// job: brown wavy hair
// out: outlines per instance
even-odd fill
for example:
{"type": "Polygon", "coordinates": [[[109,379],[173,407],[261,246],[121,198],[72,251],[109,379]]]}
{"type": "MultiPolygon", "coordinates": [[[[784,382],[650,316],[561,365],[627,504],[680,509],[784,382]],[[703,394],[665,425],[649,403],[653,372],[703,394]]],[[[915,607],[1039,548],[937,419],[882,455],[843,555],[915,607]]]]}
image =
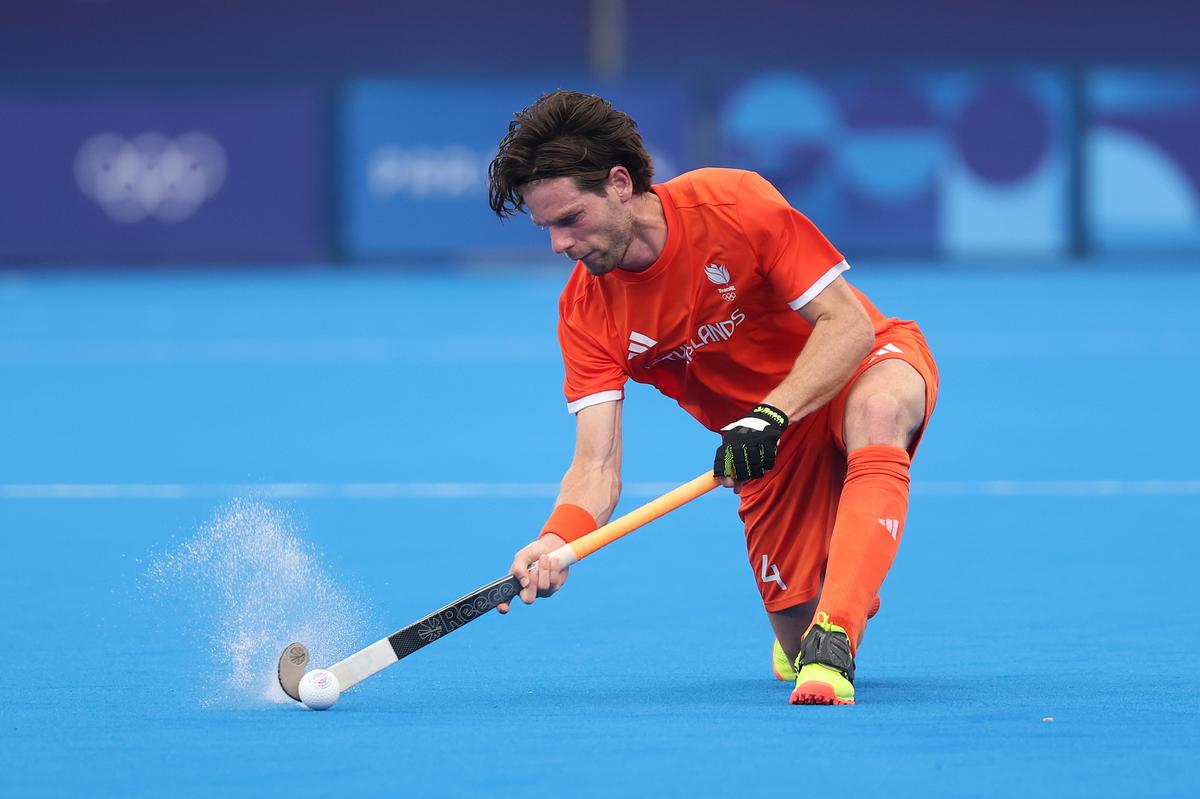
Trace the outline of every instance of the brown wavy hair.
{"type": "Polygon", "coordinates": [[[650,191],[653,174],[652,161],[633,119],[599,96],[572,91],[558,90],[544,95],[514,116],[488,169],[490,207],[502,219],[524,209],[521,188],[532,181],[554,177],[572,177],[580,190],[601,194],[613,166],[623,166],[630,172],[635,193],[650,191]]]}

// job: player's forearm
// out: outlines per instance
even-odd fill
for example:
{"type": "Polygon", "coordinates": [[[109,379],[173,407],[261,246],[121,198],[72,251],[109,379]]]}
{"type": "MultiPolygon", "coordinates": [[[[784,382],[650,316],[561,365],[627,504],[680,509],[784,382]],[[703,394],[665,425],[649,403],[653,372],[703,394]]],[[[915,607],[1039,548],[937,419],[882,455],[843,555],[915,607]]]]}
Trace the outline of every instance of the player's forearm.
{"type": "Polygon", "coordinates": [[[588,511],[594,517],[597,524],[602,525],[608,521],[619,499],[621,487],[620,476],[620,464],[619,459],[591,460],[576,459],[571,465],[564,476],[556,504],[572,504],[577,505],[588,511]]]}
{"type": "Polygon", "coordinates": [[[792,422],[800,419],[829,402],[849,381],[861,360],[869,353],[874,341],[874,329],[864,314],[818,319],[809,338],[788,375],[762,401],[783,411],[792,422]]]}

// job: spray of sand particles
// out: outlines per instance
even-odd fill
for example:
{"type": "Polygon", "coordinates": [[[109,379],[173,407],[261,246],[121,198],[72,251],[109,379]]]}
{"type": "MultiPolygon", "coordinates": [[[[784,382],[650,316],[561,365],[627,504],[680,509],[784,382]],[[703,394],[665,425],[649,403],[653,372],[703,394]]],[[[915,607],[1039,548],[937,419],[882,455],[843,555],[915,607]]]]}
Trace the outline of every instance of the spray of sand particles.
{"type": "Polygon", "coordinates": [[[309,646],[311,664],[328,665],[350,653],[361,644],[367,617],[362,607],[336,586],[323,569],[314,551],[299,538],[285,512],[260,502],[238,499],[220,511],[213,520],[172,552],[154,557],[145,575],[153,593],[166,601],[184,603],[191,612],[177,616],[186,622],[185,632],[211,661],[210,684],[202,685],[202,702],[207,705],[238,705],[289,701],[277,685],[276,660],[287,644],[298,640],[309,646]]]}

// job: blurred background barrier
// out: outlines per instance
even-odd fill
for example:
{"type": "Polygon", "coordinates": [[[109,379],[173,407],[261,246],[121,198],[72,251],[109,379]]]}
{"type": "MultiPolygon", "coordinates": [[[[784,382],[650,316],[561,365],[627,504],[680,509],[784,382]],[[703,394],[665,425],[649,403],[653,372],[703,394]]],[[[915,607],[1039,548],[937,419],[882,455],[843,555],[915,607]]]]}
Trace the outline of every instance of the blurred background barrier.
{"type": "Polygon", "coordinates": [[[1086,183],[1085,212],[1089,242],[1094,251],[1115,253],[1151,250],[1185,250],[1200,253],[1200,72],[1185,73],[1160,71],[1098,71],[1088,76],[1086,85],[1089,123],[1082,140],[1086,183]]]}
{"type": "MultiPolygon", "coordinates": [[[[344,251],[353,257],[379,257],[407,253],[439,253],[451,248],[464,252],[544,249],[545,234],[520,216],[502,224],[488,207],[487,168],[512,116],[547,90],[544,83],[443,83],[372,80],[352,83],[344,92],[340,113],[344,251]]],[[[580,79],[565,85],[602,94],[636,119],[654,159],[657,180],[668,180],[690,165],[687,153],[688,122],[692,117],[684,91],[679,86],[642,84],[599,85],[580,79]]]]}
{"type": "Polygon", "coordinates": [[[25,93],[0,95],[0,174],[6,191],[0,192],[0,257],[11,260],[108,261],[132,259],[174,262],[220,259],[316,259],[328,251],[326,198],[327,150],[324,110],[315,93],[241,91],[225,89],[192,96],[187,92],[25,93]]]}
{"type": "Polygon", "coordinates": [[[759,74],[734,86],[722,104],[720,119],[722,147],[719,162],[760,171],[847,252],[905,255],[1062,255],[1070,245],[1069,198],[1072,130],[1067,81],[1063,75],[1049,72],[1002,74],[957,71],[904,76],[881,74],[823,77],[797,72],[759,74]]]}
{"type": "Polygon", "coordinates": [[[717,165],[760,170],[849,254],[1009,262],[1134,252],[1194,256],[1200,252],[1200,65],[1190,4],[1149,0],[1132,13],[1123,3],[1050,0],[1022,10],[1007,4],[948,4],[934,0],[834,7],[774,0],[746,0],[735,8],[670,0],[651,3],[529,0],[518,14],[493,6],[248,0],[228,9],[137,0],[5,4],[0,20],[0,264],[331,260],[549,255],[545,237],[521,219],[501,224],[486,208],[486,166],[512,114],[546,91],[562,87],[597,91],[638,119],[664,179],[696,166],[717,165]]]}

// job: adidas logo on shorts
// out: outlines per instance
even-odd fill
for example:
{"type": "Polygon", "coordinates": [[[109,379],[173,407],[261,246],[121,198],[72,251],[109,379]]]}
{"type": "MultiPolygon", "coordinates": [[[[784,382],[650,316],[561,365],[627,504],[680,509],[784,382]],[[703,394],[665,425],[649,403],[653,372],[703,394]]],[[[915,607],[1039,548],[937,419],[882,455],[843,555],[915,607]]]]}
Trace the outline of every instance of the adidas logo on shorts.
{"type": "Polygon", "coordinates": [[[873,363],[877,359],[890,353],[901,354],[904,352],[898,347],[892,343],[888,343],[873,353],[869,363],[873,363]]]}

